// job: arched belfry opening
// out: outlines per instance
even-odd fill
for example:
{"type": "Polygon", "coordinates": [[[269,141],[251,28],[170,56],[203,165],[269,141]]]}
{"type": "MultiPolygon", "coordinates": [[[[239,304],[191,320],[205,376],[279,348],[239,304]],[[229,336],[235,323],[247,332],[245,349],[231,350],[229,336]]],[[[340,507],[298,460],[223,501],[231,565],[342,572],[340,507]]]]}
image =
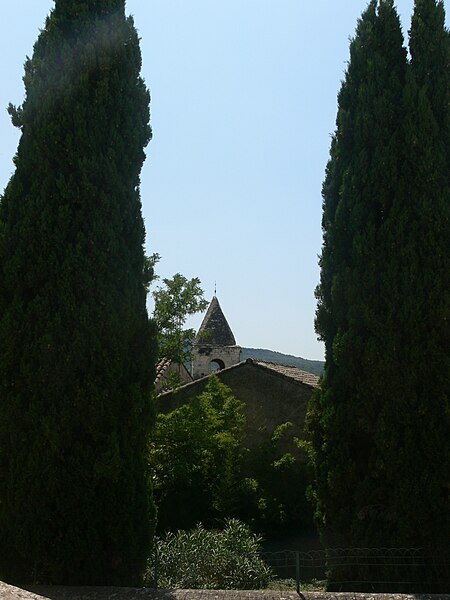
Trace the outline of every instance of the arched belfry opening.
{"type": "Polygon", "coordinates": [[[192,375],[195,380],[202,377],[239,363],[240,359],[240,347],[236,345],[235,338],[220,306],[218,299],[215,295],[212,300],[195,339],[192,351],[192,375]]]}
{"type": "Polygon", "coordinates": [[[210,361],[209,372],[211,373],[215,373],[225,368],[225,364],[222,359],[216,358],[210,361]]]}

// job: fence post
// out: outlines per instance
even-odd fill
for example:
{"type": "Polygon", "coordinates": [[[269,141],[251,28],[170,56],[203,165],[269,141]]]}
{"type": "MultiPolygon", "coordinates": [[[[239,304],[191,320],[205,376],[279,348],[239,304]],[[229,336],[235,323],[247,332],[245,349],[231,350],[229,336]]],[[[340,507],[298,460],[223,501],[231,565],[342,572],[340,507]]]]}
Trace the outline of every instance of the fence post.
{"type": "Polygon", "coordinates": [[[158,546],[159,545],[155,544],[155,554],[154,573],[154,583],[155,589],[158,589],[158,546]]]}
{"type": "Polygon", "coordinates": [[[296,551],[296,590],[299,595],[300,593],[300,556],[299,551],[296,551]]]}

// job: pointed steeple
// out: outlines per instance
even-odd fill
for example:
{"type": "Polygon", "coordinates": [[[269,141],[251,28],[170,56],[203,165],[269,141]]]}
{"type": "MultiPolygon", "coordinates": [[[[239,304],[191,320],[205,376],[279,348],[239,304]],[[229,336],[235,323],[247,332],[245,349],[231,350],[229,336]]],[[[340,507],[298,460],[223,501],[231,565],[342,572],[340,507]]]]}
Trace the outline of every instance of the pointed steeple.
{"type": "Polygon", "coordinates": [[[195,340],[194,345],[221,347],[224,346],[236,346],[236,340],[219,304],[217,297],[213,296],[211,303],[200,327],[195,340]]]}

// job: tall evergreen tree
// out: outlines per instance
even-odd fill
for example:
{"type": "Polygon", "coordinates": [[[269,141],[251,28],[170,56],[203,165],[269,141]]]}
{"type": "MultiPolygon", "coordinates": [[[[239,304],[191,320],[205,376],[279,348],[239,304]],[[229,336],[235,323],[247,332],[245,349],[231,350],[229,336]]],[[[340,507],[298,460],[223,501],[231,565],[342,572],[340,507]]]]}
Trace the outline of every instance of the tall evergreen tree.
{"type": "Polygon", "coordinates": [[[351,45],[349,66],[339,97],[337,125],[324,184],[323,246],[316,327],[326,344],[326,367],[320,390],[310,405],[309,418],[315,469],[315,482],[312,490],[317,518],[325,543],[330,546],[427,546],[444,544],[448,533],[445,504],[448,499],[448,404],[449,362],[448,349],[449,281],[448,246],[449,226],[448,173],[445,169],[445,123],[448,118],[448,105],[441,102],[449,88],[444,59],[448,37],[443,27],[442,4],[417,0],[411,38],[412,67],[408,67],[397,15],[391,0],[371,1],[360,21],[351,45]],[[428,6],[428,26],[418,24],[419,5],[428,6]],[[439,109],[433,109],[432,90],[440,90],[439,109]],[[437,44],[441,50],[439,67],[430,55],[437,44]],[[437,73],[430,84],[430,66],[437,73]]]}
{"type": "Polygon", "coordinates": [[[431,549],[448,546],[450,538],[449,486],[450,482],[450,405],[449,401],[450,377],[450,147],[450,72],[450,39],[446,30],[443,4],[434,0],[416,0],[410,35],[411,60],[408,69],[404,98],[403,146],[404,150],[395,203],[386,233],[393,255],[389,262],[390,274],[386,273],[386,285],[390,292],[391,311],[388,326],[394,343],[390,360],[395,367],[395,376],[391,380],[391,388],[394,393],[393,402],[386,401],[380,420],[380,454],[386,465],[386,486],[394,491],[391,511],[396,517],[393,535],[401,544],[431,549]]]}
{"type": "Polygon", "coordinates": [[[350,62],[338,99],[337,129],[332,142],[331,155],[323,188],[324,208],[323,222],[324,242],[321,260],[321,281],[317,290],[318,304],[316,327],[325,342],[326,364],[320,392],[311,404],[308,416],[315,454],[316,478],[316,515],[325,543],[330,546],[367,546],[387,543],[375,516],[368,518],[382,502],[375,491],[379,488],[374,424],[386,391],[387,379],[382,377],[387,332],[382,321],[386,309],[384,289],[380,289],[380,276],[390,251],[383,243],[381,230],[395,197],[399,169],[401,105],[406,65],[406,56],[398,16],[390,0],[372,0],[360,20],[350,47],[350,62]]]}
{"type": "Polygon", "coordinates": [[[420,91],[426,96],[439,129],[439,138],[446,147],[447,155],[450,154],[447,142],[450,136],[449,98],[450,94],[449,85],[450,73],[449,69],[450,49],[450,33],[445,27],[445,11],[443,2],[439,0],[415,0],[415,4],[410,33],[411,70],[420,91]]]}
{"type": "Polygon", "coordinates": [[[155,514],[145,470],[144,451],[153,415],[151,396],[156,337],[146,311],[143,244],[145,235],[139,193],[140,173],[151,134],[149,123],[149,94],[140,76],[141,60],[138,38],[132,19],[125,16],[125,0],[57,0],[25,66],[25,100],[22,108],[9,107],[14,123],[23,130],[15,160],[16,170],[1,199],[0,337],[0,579],[73,584],[132,584],[139,581],[150,547],[155,514]]]}

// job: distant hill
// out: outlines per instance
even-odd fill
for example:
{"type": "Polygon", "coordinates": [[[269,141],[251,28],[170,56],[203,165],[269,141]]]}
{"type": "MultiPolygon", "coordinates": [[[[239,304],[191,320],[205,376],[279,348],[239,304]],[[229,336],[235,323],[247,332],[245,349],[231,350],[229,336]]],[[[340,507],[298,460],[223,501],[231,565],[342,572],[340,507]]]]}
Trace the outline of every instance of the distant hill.
{"type": "Polygon", "coordinates": [[[265,349],[243,348],[242,346],[241,351],[241,362],[249,358],[257,360],[290,366],[294,366],[300,369],[319,376],[322,375],[324,366],[324,361],[310,360],[265,349]]]}

